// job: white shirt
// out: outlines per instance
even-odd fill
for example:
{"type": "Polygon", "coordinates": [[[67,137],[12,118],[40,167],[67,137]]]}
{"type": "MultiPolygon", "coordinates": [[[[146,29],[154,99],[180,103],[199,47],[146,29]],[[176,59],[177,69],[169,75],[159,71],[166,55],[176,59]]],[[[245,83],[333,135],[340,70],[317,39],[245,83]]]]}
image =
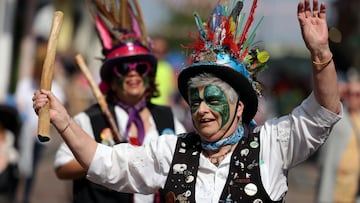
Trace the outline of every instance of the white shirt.
{"type": "MultiPolygon", "coordinates": [[[[68,146],[63,142],[60,146],[56,153],[54,163],[54,167],[57,168],[61,166],[66,164],[75,158],[72,153],[68,146]]],[[[87,134],[93,138],[94,138],[94,135],[89,116],[85,112],[81,112],[73,118],[87,134]]],[[[115,113],[117,116],[117,120],[121,136],[124,135],[128,118],[127,112],[123,109],[115,105],[115,113]]],[[[147,144],[151,142],[151,140],[159,136],[159,134],[156,127],[155,122],[152,116],[150,116],[151,127],[144,138],[143,144],[147,144]]],[[[153,195],[144,195],[136,194],[134,197],[134,201],[135,203],[139,202],[144,203],[148,202],[151,203],[155,200],[154,199],[153,195]]],[[[177,134],[186,132],[184,127],[174,115],[174,127],[177,134]]]]}
{"type": "MultiPolygon", "coordinates": [[[[272,200],[279,200],[284,193],[288,190],[287,183],[287,170],[305,160],[323,144],[327,137],[331,128],[341,117],[342,113],[337,115],[320,106],[316,101],[312,93],[301,105],[293,110],[291,114],[266,121],[263,126],[259,127],[260,133],[260,170],[262,183],[266,191],[272,200]]],[[[99,144],[87,174],[87,178],[92,181],[120,191],[148,194],[161,187],[164,186],[174,153],[177,137],[172,135],[164,135],[155,138],[151,142],[140,147],[132,146],[128,144],[123,144],[117,145],[113,148],[99,144]]],[[[218,202],[225,184],[229,168],[231,154],[228,154],[218,167],[214,166],[206,157],[201,154],[195,189],[196,193],[195,197],[196,201],[201,203],[218,202]]]]}

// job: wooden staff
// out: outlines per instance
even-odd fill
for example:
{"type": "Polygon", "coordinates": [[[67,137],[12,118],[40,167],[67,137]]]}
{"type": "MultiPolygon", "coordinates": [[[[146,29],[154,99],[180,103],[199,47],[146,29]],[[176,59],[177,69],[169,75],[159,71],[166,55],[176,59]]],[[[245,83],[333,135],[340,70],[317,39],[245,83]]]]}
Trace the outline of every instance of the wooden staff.
{"type": "MultiPolygon", "coordinates": [[[[47,46],[47,50],[43,66],[40,85],[40,89],[51,90],[51,86],[53,78],[53,74],[54,64],[57,46],[60,31],[63,20],[63,12],[59,11],[54,12],[50,33],[48,42],[47,46]]],[[[46,142],[50,140],[50,123],[49,108],[49,104],[47,104],[39,110],[38,117],[38,139],[42,142],[46,142]]]]}
{"type": "Polygon", "coordinates": [[[78,53],[75,57],[77,63],[90,84],[90,85],[95,96],[100,106],[101,110],[110,126],[110,129],[112,133],[114,141],[118,143],[123,142],[125,139],[120,135],[119,130],[116,125],[115,120],[109,109],[106,101],[104,96],[95,82],[87,66],[84,61],[83,57],[79,54],[78,53]]]}

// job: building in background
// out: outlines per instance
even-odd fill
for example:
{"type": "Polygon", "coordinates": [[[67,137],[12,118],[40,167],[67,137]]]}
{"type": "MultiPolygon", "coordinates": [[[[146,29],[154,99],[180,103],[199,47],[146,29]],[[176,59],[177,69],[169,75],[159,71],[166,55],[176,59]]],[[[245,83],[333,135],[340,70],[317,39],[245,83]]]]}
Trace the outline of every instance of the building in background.
{"type": "Polygon", "coordinates": [[[8,90],[10,82],[12,69],[11,68],[12,55],[13,47],[13,29],[14,25],[13,24],[16,5],[17,0],[2,0],[0,3],[0,49],[2,53],[0,55],[0,72],[1,70],[0,79],[0,101],[4,101],[8,94],[8,90]]]}

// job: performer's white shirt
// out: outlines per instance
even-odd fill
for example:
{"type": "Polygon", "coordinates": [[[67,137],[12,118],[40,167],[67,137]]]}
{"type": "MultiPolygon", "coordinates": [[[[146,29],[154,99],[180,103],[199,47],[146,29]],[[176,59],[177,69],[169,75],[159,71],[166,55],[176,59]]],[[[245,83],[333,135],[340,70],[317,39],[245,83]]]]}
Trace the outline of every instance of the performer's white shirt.
{"type": "MultiPolygon", "coordinates": [[[[278,200],[285,194],[288,189],[287,184],[287,171],[308,158],[314,152],[324,143],[332,127],[342,116],[342,110],[339,115],[335,114],[320,106],[312,93],[308,98],[303,101],[301,105],[297,107],[288,115],[266,121],[263,125],[259,127],[260,133],[260,170],[262,183],[266,191],[272,200],[278,200]]],[[[161,136],[155,136],[151,141],[140,147],[136,147],[128,144],[118,144],[114,148],[99,144],[87,174],[87,178],[92,181],[116,190],[125,192],[149,194],[164,186],[174,153],[177,137],[173,135],[165,135],[161,136]]],[[[196,182],[195,195],[196,201],[201,203],[218,202],[225,184],[228,173],[231,154],[228,154],[218,167],[210,163],[208,159],[201,154],[196,182]]]]}

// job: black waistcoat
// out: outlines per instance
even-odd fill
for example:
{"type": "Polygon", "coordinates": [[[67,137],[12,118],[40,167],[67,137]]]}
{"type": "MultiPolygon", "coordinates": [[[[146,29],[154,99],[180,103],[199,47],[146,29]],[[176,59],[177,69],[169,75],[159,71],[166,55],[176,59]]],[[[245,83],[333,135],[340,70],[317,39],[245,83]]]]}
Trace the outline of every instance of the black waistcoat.
{"type": "MultiPolygon", "coordinates": [[[[258,203],[265,202],[272,202],[265,190],[261,181],[259,154],[260,150],[260,142],[259,133],[249,133],[245,129],[245,134],[236,147],[231,157],[230,166],[228,176],[219,201],[224,203],[247,202],[254,202],[258,203]]],[[[172,199],[173,200],[168,202],[190,203],[195,202],[195,187],[201,149],[200,140],[197,134],[189,133],[178,139],[174,156],[164,189],[164,191],[168,199],[172,199]]]]}

